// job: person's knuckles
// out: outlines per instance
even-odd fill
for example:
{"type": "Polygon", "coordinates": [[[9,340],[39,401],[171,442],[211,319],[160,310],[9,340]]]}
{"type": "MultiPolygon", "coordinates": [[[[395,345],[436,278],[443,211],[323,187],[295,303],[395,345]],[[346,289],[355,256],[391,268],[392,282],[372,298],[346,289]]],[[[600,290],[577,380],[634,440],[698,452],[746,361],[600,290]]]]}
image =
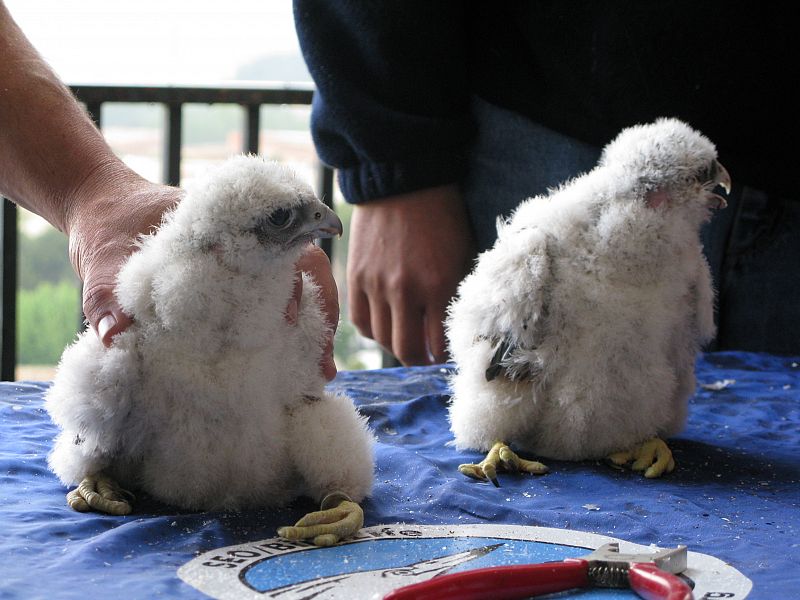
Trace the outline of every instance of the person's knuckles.
{"type": "Polygon", "coordinates": [[[418,274],[412,271],[401,269],[388,274],[385,280],[385,288],[389,296],[404,298],[414,295],[420,290],[420,283],[418,274]]]}

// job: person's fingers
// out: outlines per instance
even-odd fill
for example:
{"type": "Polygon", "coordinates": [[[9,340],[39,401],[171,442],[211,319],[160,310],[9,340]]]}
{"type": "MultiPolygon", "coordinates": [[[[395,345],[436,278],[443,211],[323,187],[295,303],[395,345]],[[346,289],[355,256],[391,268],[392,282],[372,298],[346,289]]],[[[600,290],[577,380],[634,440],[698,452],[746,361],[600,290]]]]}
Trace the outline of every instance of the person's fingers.
{"type": "Polygon", "coordinates": [[[350,320],[362,336],[371,339],[375,339],[371,325],[370,305],[367,295],[358,288],[350,286],[348,290],[349,296],[348,311],[350,320]]]}
{"type": "Polygon", "coordinates": [[[326,343],[321,360],[321,365],[322,373],[326,380],[329,381],[333,380],[336,376],[338,371],[334,359],[334,348],[333,337],[330,337],[326,343]]]}
{"type": "Polygon", "coordinates": [[[128,328],[132,323],[132,319],[120,309],[116,309],[112,306],[110,310],[105,316],[101,318],[96,328],[97,334],[101,341],[105,347],[110,347],[114,337],[128,328]]]}
{"type": "Polygon", "coordinates": [[[348,257],[346,269],[346,276],[348,299],[348,315],[350,320],[360,334],[365,337],[370,339],[374,339],[374,335],[371,328],[371,320],[369,299],[360,277],[355,266],[353,256],[348,257]]]}
{"type": "Polygon", "coordinates": [[[339,303],[337,285],[332,272],[330,261],[322,249],[310,243],[296,264],[297,271],[309,273],[319,287],[322,306],[327,322],[334,332],[338,326],[340,308],[339,303]]]}
{"type": "Polygon", "coordinates": [[[285,310],[285,315],[286,321],[291,325],[297,324],[299,305],[303,289],[303,277],[298,273],[295,279],[292,295],[285,310]]]}
{"type": "Polygon", "coordinates": [[[370,327],[373,339],[389,352],[393,352],[393,342],[392,335],[393,331],[392,322],[392,315],[390,307],[378,299],[374,301],[370,298],[369,307],[370,327]]]}
{"type": "Polygon", "coordinates": [[[114,291],[116,284],[116,274],[119,269],[120,259],[104,254],[98,254],[91,260],[83,259],[79,263],[82,268],[83,287],[82,294],[82,308],[85,318],[105,346],[110,347],[113,337],[128,328],[132,322],[130,317],[124,313],[117,300],[114,291]]]}
{"type": "Polygon", "coordinates": [[[422,311],[417,309],[415,305],[410,303],[401,303],[393,307],[391,319],[392,325],[392,352],[404,366],[421,365],[430,364],[426,343],[424,316],[422,311]]]}
{"type": "Polygon", "coordinates": [[[117,302],[113,292],[113,285],[104,284],[88,281],[84,288],[83,301],[83,308],[85,317],[100,339],[104,346],[110,347],[113,337],[129,327],[132,321],[130,317],[124,313],[117,302]]]}
{"type": "MultiPolygon", "coordinates": [[[[334,338],[339,319],[339,306],[337,285],[333,276],[329,259],[319,247],[310,244],[296,264],[296,270],[309,273],[319,287],[320,299],[322,303],[322,309],[329,327],[320,361],[320,366],[323,376],[329,381],[333,379],[337,373],[334,356],[334,338]]],[[[301,297],[302,289],[295,297],[298,303],[301,297]]]]}
{"type": "Polygon", "coordinates": [[[438,308],[429,308],[425,314],[425,327],[428,350],[432,358],[435,363],[445,363],[448,359],[446,338],[444,324],[444,320],[446,316],[446,309],[440,307],[438,308]]]}

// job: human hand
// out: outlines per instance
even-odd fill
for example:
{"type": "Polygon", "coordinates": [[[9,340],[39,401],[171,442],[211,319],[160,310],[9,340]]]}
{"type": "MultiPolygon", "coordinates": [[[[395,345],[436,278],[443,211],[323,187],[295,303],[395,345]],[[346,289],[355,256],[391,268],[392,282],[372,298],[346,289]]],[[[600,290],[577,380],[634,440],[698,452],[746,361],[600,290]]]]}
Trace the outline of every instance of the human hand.
{"type": "Polygon", "coordinates": [[[115,177],[85,183],[71,202],[68,219],[69,254],[73,267],[83,282],[83,311],[86,318],[104,345],[110,347],[113,337],[129,327],[132,318],[123,312],[114,294],[117,275],[122,265],[134,250],[137,237],[150,232],[160,224],[163,213],[175,205],[183,195],[183,191],[177,188],[151,183],[129,172],[122,171],[115,177]]]}
{"type": "Polygon", "coordinates": [[[468,272],[475,255],[475,244],[465,208],[456,185],[433,188],[378,200],[355,207],[352,218],[347,276],[351,320],[364,336],[374,339],[393,354],[406,366],[446,361],[446,343],[443,323],[448,305],[462,279],[468,272]]]}
{"type": "MultiPolygon", "coordinates": [[[[330,261],[322,249],[313,244],[309,244],[306,250],[296,264],[296,269],[299,274],[303,272],[310,274],[320,289],[323,311],[330,329],[323,352],[320,365],[324,377],[330,382],[336,375],[337,371],[334,359],[334,338],[339,318],[339,307],[337,286],[332,273],[330,261]]],[[[303,292],[302,277],[298,276],[296,279],[293,294],[286,311],[287,320],[291,323],[296,323],[299,303],[303,292]]]]}

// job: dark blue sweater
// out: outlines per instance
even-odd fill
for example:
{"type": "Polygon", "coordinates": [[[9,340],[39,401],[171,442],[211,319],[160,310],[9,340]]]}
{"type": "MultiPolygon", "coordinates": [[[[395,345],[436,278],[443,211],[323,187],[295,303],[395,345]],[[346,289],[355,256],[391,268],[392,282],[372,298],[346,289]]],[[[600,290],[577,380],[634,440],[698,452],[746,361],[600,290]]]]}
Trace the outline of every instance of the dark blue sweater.
{"type": "Polygon", "coordinates": [[[427,0],[295,0],[296,21],[302,49],[317,86],[312,116],[312,132],[321,159],[339,170],[339,183],[348,201],[359,202],[460,180],[473,131],[469,108],[472,94],[581,140],[601,147],[625,126],[663,116],[678,116],[708,135],[717,145],[720,157],[737,182],[780,194],[789,193],[796,152],[793,147],[798,93],[789,89],[798,63],[788,39],[791,19],[785,6],[693,1],[634,0],[609,2],[562,1],[466,2],[427,0]]]}

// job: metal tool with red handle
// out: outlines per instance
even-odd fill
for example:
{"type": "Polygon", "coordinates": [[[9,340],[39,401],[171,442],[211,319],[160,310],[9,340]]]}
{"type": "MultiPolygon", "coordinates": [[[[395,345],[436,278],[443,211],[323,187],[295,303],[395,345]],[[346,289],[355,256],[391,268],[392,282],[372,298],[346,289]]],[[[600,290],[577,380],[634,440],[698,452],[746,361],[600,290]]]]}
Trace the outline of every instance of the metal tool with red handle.
{"type": "Polygon", "coordinates": [[[518,565],[491,567],[438,576],[427,581],[402,587],[384,596],[384,600],[513,600],[584,587],[630,588],[645,600],[692,600],[693,596],[689,584],[675,575],[685,571],[687,564],[687,546],[661,550],[652,554],[620,554],[618,542],[604,545],[585,557],[567,559],[563,561],[530,565],[518,565]]]}

